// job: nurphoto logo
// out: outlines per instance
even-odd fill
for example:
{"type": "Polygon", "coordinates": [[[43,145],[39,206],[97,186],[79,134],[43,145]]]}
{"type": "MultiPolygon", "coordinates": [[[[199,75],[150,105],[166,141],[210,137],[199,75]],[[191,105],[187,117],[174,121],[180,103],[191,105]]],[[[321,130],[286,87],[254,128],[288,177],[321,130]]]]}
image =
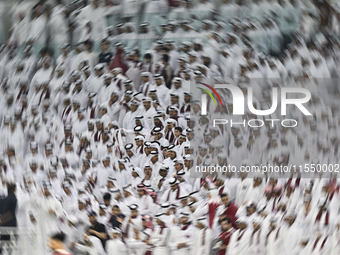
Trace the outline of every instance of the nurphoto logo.
{"type": "MultiPolygon", "coordinates": [[[[304,88],[285,87],[281,89],[281,115],[284,116],[287,114],[286,111],[287,105],[291,104],[296,106],[303,114],[307,116],[313,115],[302,105],[307,102],[311,99],[311,95],[310,91],[304,88]],[[288,93],[299,93],[305,95],[305,98],[300,98],[288,99],[287,96],[288,93]]],[[[235,85],[227,84],[216,84],[215,88],[228,89],[231,93],[233,97],[233,115],[244,115],[245,112],[244,107],[245,103],[245,98],[243,93],[241,89],[235,85]]],[[[254,108],[253,103],[253,92],[251,87],[247,87],[248,92],[247,103],[249,111],[254,114],[263,116],[272,114],[276,111],[278,103],[278,88],[274,87],[272,89],[272,105],[270,109],[264,110],[259,110],[254,108]]],[[[211,97],[217,106],[216,101],[212,94],[207,90],[199,87],[198,88],[206,92],[206,94],[202,94],[201,98],[202,102],[201,113],[203,115],[207,115],[207,98],[207,94],[211,97]]],[[[201,83],[199,83],[211,89],[216,96],[219,100],[220,104],[223,105],[222,101],[219,95],[215,89],[209,85],[201,83]]]]}
{"type": "MultiPolygon", "coordinates": [[[[197,88],[205,92],[201,96],[201,115],[207,115],[208,101],[207,94],[211,97],[216,106],[218,105],[216,98],[218,99],[220,105],[223,106],[223,102],[220,95],[217,93],[216,89],[227,89],[231,92],[233,108],[232,115],[236,115],[240,116],[245,115],[245,96],[242,90],[237,86],[230,84],[216,84],[214,88],[206,83],[197,83],[207,88],[197,87],[197,88]],[[213,92],[211,93],[208,89],[209,89],[213,92]]],[[[306,116],[312,116],[312,115],[303,104],[308,103],[311,98],[311,94],[310,91],[304,88],[290,87],[284,87],[280,89],[281,110],[280,115],[287,116],[287,105],[294,105],[306,116]],[[302,98],[288,98],[288,94],[293,95],[302,95],[302,98]]],[[[238,125],[252,127],[252,128],[264,126],[266,122],[271,122],[271,126],[274,127],[274,122],[280,122],[281,126],[286,127],[296,127],[298,124],[297,120],[293,119],[269,119],[271,118],[264,119],[262,118],[239,121],[238,122],[232,119],[224,119],[213,119],[213,126],[220,124],[224,125],[230,123],[231,127],[238,125]]],[[[252,87],[247,87],[247,104],[249,112],[257,116],[268,116],[272,114],[277,110],[279,103],[278,87],[272,87],[272,103],[270,109],[255,109],[253,102],[253,91],[252,87]]]]}

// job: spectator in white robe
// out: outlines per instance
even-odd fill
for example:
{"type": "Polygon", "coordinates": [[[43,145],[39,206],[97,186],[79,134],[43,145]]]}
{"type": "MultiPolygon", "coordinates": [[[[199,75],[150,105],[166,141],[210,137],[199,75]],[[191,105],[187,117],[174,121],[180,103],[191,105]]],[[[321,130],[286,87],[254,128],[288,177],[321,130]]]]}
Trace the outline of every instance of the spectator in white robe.
{"type": "Polygon", "coordinates": [[[167,220],[167,216],[163,213],[159,213],[155,215],[156,220],[156,224],[154,232],[151,234],[150,238],[146,243],[149,245],[155,246],[153,251],[155,255],[167,255],[169,254],[168,249],[168,242],[170,234],[170,225],[168,221],[167,220]]]}
{"type": "Polygon", "coordinates": [[[29,23],[29,30],[27,40],[28,42],[33,43],[33,47],[34,55],[38,56],[39,51],[42,49],[46,42],[46,33],[45,29],[46,23],[47,22],[46,17],[43,13],[43,12],[42,8],[38,8],[33,11],[31,15],[31,19],[29,23]]]}
{"type": "Polygon", "coordinates": [[[58,52],[61,46],[66,43],[69,42],[69,28],[68,24],[67,15],[68,10],[64,7],[63,9],[53,15],[52,14],[51,21],[50,21],[52,26],[51,37],[51,45],[55,52],[58,52]]]}
{"type": "Polygon", "coordinates": [[[202,217],[198,218],[195,224],[196,229],[194,231],[193,238],[193,242],[191,251],[191,254],[196,254],[205,255],[210,254],[212,239],[211,232],[212,230],[208,228],[208,222],[206,217],[202,217]]]}
{"type": "Polygon", "coordinates": [[[82,252],[86,252],[86,254],[93,255],[95,255],[106,254],[99,239],[97,237],[93,236],[84,236],[84,243],[77,243],[75,242],[71,243],[71,247],[73,246],[75,251],[82,252]]]}
{"type": "Polygon", "coordinates": [[[138,23],[138,13],[139,13],[141,9],[142,3],[138,2],[137,4],[135,0],[124,0],[121,4],[121,16],[125,21],[126,22],[131,22],[138,23]]]}
{"type": "Polygon", "coordinates": [[[109,232],[111,239],[106,242],[106,250],[108,255],[117,255],[119,254],[126,255],[128,254],[128,250],[126,244],[122,242],[121,238],[122,234],[121,230],[116,228],[117,229],[110,229],[109,232]]]}
{"type": "Polygon", "coordinates": [[[231,255],[246,252],[249,250],[249,246],[252,232],[251,229],[250,223],[248,222],[246,218],[239,217],[236,222],[238,228],[232,236],[231,236],[229,244],[227,249],[227,253],[231,255]]]}
{"type": "Polygon", "coordinates": [[[46,237],[47,238],[53,233],[58,232],[58,222],[63,213],[62,206],[60,202],[50,193],[51,186],[46,182],[42,188],[42,195],[37,196],[32,198],[32,203],[37,211],[37,217],[40,219],[38,223],[37,229],[37,233],[43,237],[40,239],[38,239],[38,254],[44,254],[44,252],[47,252],[46,241],[47,243],[46,237]]]}
{"type": "Polygon", "coordinates": [[[90,21],[93,25],[91,32],[91,38],[87,38],[84,40],[88,39],[91,39],[95,41],[95,42],[100,40],[105,37],[105,31],[106,23],[105,18],[103,14],[103,9],[101,5],[99,0],[93,0],[92,3],[83,8],[80,13],[78,17],[79,20],[84,23],[86,21],[90,21]]]}
{"type": "Polygon", "coordinates": [[[144,119],[147,121],[148,125],[148,126],[152,126],[153,118],[154,115],[156,115],[156,111],[152,104],[151,103],[152,101],[150,97],[144,97],[142,101],[143,103],[144,108],[143,113],[144,119]]]}

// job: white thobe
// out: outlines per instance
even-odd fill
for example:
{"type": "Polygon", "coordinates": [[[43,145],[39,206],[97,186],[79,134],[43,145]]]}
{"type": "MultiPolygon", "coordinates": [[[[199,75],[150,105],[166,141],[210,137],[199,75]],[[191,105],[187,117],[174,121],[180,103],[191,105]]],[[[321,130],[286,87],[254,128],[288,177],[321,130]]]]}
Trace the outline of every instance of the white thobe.
{"type": "Polygon", "coordinates": [[[206,229],[197,229],[194,231],[193,238],[193,243],[190,255],[209,255],[210,253],[212,239],[212,235],[211,231],[213,230],[209,229],[205,228],[206,229]]]}
{"type": "Polygon", "coordinates": [[[47,247],[46,243],[48,242],[48,238],[54,233],[58,232],[58,223],[59,219],[63,214],[63,209],[61,204],[54,196],[44,197],[36,196],[32,198],[32,205],[37,211],[37,218],[38,228],[37,233],[39,237],[38,240],[38,247],[41,247],[38,250],[38,254],[45,255],[47,252],[47,247]],[[49,214],[49,210],[53,210],[55,213],[55,215],[50,213],[49,214]]]}
{"type": "Polygon", "coordinates": [[[168,244],[168,238],[170,234],[170,229],[168,228],[163,228],[163,230],[160,226],[156,225],[155,229],[150,238],[150,242],[152,243],[154,247],[153,254],[156,255],[167,255],[169,254],[169,250],[167,246],[168,244]]]}
{"type": "Polygon", "coordinates": [[[107,255],[126,255],[128,254],[126,245],[120,240],[118,238],[116,239],[112,239],[107,241],[106,243],[106,247],[107,255]]]}
{"type": "Polygon", "coordinates": [[[231,236],[227,251],[227,254],[230,255],[243,254],[247,254],[248,248],[249,250],[249,245],[252,232],[251,229],[246,229],[242,231],[243,230],[239,229],[231,236]]]}
{"type": "Polygon", "coordinates": [[[192,244],[192,235],[193,227],[189,226],[186,230],[182,230],[179,226],[175,226],[171,228],[171,233],[169,241],[169,248],[171,252],[172,255],[185,255],[189,254],[192,244]],[[178,249],[178,244],[180,243],[186,243],[187,246],[182,248],[178,249]]]}

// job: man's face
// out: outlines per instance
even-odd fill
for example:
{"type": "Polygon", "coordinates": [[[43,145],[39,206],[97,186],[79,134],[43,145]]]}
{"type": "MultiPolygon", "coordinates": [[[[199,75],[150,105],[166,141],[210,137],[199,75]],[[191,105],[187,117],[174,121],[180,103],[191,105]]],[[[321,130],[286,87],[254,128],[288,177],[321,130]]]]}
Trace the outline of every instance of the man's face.
{"type": "Polygon", "coordinates": [[[102,209],[100,209],[99,212],[99,216],[102,216],[106,214],[106,212],[102,209]]]}
{"type": "Polygon", "coordinates": [[[139,197],[142,197],[144,194],[144,190],[140,189],[138,189],[138,192],[137,190],[139,197]]]}
{"type": "Polygon", "coordinates": [[[208,144],[211,142],[211,137],[209,136],[204,136],[204,142],[208,144]]]}
{"type": "Polygon", "coordinates": [[[189,160],[184,160],[184,163],[185,167],[189,169],[190,167],[191,169],[191,161],[189,160]]]}
{"type": "Polygon", "coordinates": [[[247,210],[247,216],[248,216],[252,215],[255,211],[255,207],[248,207],[247,210]]]}
{"type": "Polygon", "coordinates": [[[277,147],[277,140],[273,139],[271,141],[271,146],[273,147],[277,147]]]}
{"type": "Polygon", "coordinates": [[[176,157],[176,153],[173,151],[169,151],[169,156],[172,160],[173,159],[176,157]]]}
{"type": "Polygon", "coordinates": [[[131,104],[131,111],[134,112],[138,109],[138,106],[135,104],[131,104]]]}
{"type": "Polygon", "coordinates": [[[124,98],[125,101],[128,102],[131,100],[131,96],[127,95],[125,95],[124,98]]]}
{"type": "Polygon", "coordinates": [[[140,119],[136,119],[135,122],[136,126],[142,126],[142,123],[140,119]]]}
{"type": "Polygon", "coordinates": [[[67,188],[64,188],[64,192],[68,195],[70,194],[70,190],[67,186],[67,188]]]}
{"type": "Polygon", "coordinates": [[[107,86],[109,86],[111,83],[111,78],[107,78],[104,80],[104,84],[107,86]]]}
{"type": "Polygon", "coordinates": [[[101,45],[103,51],[107,51],[109,48],[109,43],[107,42],[103,42],[101,45]]]}
{"type": "Polygon", "coordinates": [[[145,109],[149,109],[151,105],[151,102],[149,101],[145,101],[144,100],[143,105],[145,109]]]}
{"type": "Polygon", "coordinates": [[[190,95],[185,94],[184,99],[185,103],[190,103],[191,97],[190,95]]]}
{"type": "Polygon", "coordinates": [[[130,158],[133,157],[133,152],[130,150],[129,150],[125,152],[127,153],[127,154],[130,158]]]}
{"type": "Polygon", "coordinates": [[[160,170],[159,171],[159,175],[163,177],[166,177],[168,172],[166,170],[162,169],[160,170]]]}
{"type": "Polygon", "coordinates": [[[137,54],[133,54],[132,58],[133,58],[134,61],[139,61],[139,55],[137,54]]]}
{"type": "Polygon", "coordinates": [[[118,76],[120,72],[116,70],[113,70],[112,73],[114,76],[115,77],[117,77],[118,76]]]}
{"type": "Polygon", "coordinates": [[[234,144],[237,148],[241,146],[243,144],[239,141],[241,140],[235,139],[234,144]]]}
{"type": "Polygon", "coordinates": [[[175,170],[178,171],[182,169],[183,169],[183,165],[178,162],[176,162],[175,165],[175,170]]]}
{"type": "Polygon", "coordinates": [[[105,142],[109,140],[109,135],[106,133],[102,133],[102,138],[105,142]]]}
{"type": "Polygon", "coordinates": [[[142,76],[141,78],[143,83],[145,83],[149,81],[149,77],[147,76],[142,76]]]}
{"type": "Polygon", "coordinates": [[[46,197],[50,196],[50,193],[48,189],[44,189],[43,191],[43,195],[46,197]]]}
{"type": "Polygon", "coordinates": [[[63,76],[64,72],[64,70],[60,70],[57,72],[57,76],[58,78],[62,76],[63,76]]]}
{"type": "Polygon", "coordinates": [[[175,130],[174,134],[175,134],[176,137],[179,137],[181,133],[179,130],[175,130]]]}
{"type": "Polygon", "coordinates": [[[95,124],[97,125],[96,126],[97,130],[102,130],[103,126],[104,125],[100,122],[99,122],[95,124]]]}
{"type": "Polygon", "coordinates": [[[173,184],[175,185],[171,185],[171,190],[175,191],[178,187],[178,184],[173,184]]]}
{"type": "Polygon", "coordinates": [[[131,210],[131,216],[133,217],[137,217],[138,215],[138,210],[131,210]]]}
{"type": "Polygon", "coordinates": [[[145,168],[144,171],[145,175],[150,176],[152,172],[152,169],[149,167],[145,168]]]}
{"type": "Polygon", "coordinates": [[[89,165],[84,163],[82,167],[82,171],[83,169],[84,171],[88,169],[89,169],[89,165]]]}
{"type": "Polygon", "coordinates": [[[133,86],[129,83],[130,84],[125,84],[125,91],[129,90],[133,90],[132,87],[133,86]]]}
{"type": "Polygon", "coordinates": [[[71,136],[72,132],[69,130],[64,130],[64,133],[65,137],[71,136]]]}
{"type": "Polygon", "coordinates": [[[173,96],[169,99],[171,100],[171,104],[173,105],[178,103],[178,97],[177,96],[173,96]]]}
{"type": "Polygon", "coordinates": [[[32,223],[36,223],[36,220],[34,216],[32,215],[30,215],[30,220],[32,223]]]}
{"type": "Polygon", "coordinates": [[[199,149],[199,154],[202,158],[203,157],[206,155],[207,151],[207,149],[201,149],[203,148],[199,149]]]}
{"type": "MultiPolygon", "coordinates": [[[[70,105],[70,101],[68,100],[64,100],[63,103],[64,106],[66,106],[70,105]]],[[[74,109],[74,106],[73,107],[74,109]]],[[[79,108],[79,107],[78,106],[78,108],[79,108]]]]}
{"type": "Polygon", "coordinates": [[[151,158],[151,162],[154,163],[158,161],[158,155],[155,155],[151,158]]]}
{"type": "Polygon", "coordinates": [[[117,216],[119,213],[119,209],[117,207],[113,207],[112,210],[112,215],[117,216]]]}
{"type": "Polygon", "coordinates": [[[93,3],[92,3],[94,8],[98,8],[99,6],[99,1],[98,0],[94,0],[93,3]]]}
{"type": "Polygon", "coordinates": [[[72,145],[68,144],[66,145],[65,146],[65,152],[68,152],[72,151],[73,147],[72,145]]]}
{"type": "Polygon", "coordinates": [[[180,219],[180,223],[184,225],[185,224],[188,222],[188,217],[181,217],[180,219]]]}
{"type": "Polygon", "coordinates": [[[119,170],[123,170],[125,168],[124,164],[119,164],[118,166],[119,170]]]}
{"type": "MultiPolygon", "coordinates": [[[[192,140],[194,136],[194,133],[192,132],[187,132],[187,134],[186,135],[188,140],[192,140]]],[[[190,154],[189,152],[188,154],[190,154]]]]}
{"type": "Polygon", "coordinates": [[[109,200],[111,199],[104,199],[104,204],[107,206],[109,206],[111,201],[109,200]]]}
{"type": "Polygon", "coordinates": [[[226,206],[228,206],[230,201],[228,196],[225,196],[221,198],[222,203],[226,206]]]}
{"type": "Polygon", "coordinates": [[[56,179],[57,177],[56,173],[54,172],[52,173],[49,174],[49,175],[51,179],[56,179]]]}
{"type": "Polygon", "coordinates": [[[176,89],[179,89],[181,86],[181,82],[174,82],[174,85],[176,89]]]}
{"type": "Polygon", "coordinates": [[[110,165],[110,160],[107,160],[107,159],[103,161],[104,168],[105,167],[109,167],[110,165]]]}
{"type": "Polygon", "coordinates": [[[84,117],[83,113],[78,113],[78,118],[79,120],[83,120],[85,116],[84,117]]]}
{"type": "Polygon", "coordinates": [[[52,155],[52,151],[50,150],[45,150],[45,156],[47,157],[51,155],[52,155]]]}
{"type": "Polygon", "coordinates": [[[221,223],[221,227],[223,231],[224,232],[229,230],[231,226],[231,224],[228,224],[228,221],[222,221],[221,223]]]}
{"type": "Polygon", "coordinates": [[[96,70],[96,76],[100,77],[101,76],[103,75],[103,70],[96,70]]]}
{"type": "Polygon", "coordinates": [[[43,65],[45,69],[49,68],[50,66],[50,64],[47,60],[46,63],[45,61],[43,65]]]}
{"type": "MultiPolygon", "coordinates": [[[[37,168],[37,164],[32,164],[31,163],[30,168],[32,172],[36,172],[37,168]]],[[[0,165],[2,165],[1,163],[0,165]]]]}
{"type": "Polygon", "coordinates": [[[139,177],[138,173],[134,171],[132,171],[132,177],[136,178],[139,177]]]}
{"type": "Polygon", "coordinates": [[[103,116],[107,113],[107,110],[104,108],[100,108],[99,111],[100,115],[103,116]]]}
{"type": "Polygon", "coordinates": [[[93,131],[94,129],[94,125],[92,124],[88,124],[88,131],[93,131]]]}
{"type": "Polygon", "coordinates": [[[143,141],[141,140],[140,140],[136,141],[137,148],[138,147],[139,147],[143,145],[143,141]]]}
{"type": "Polygon", "coordinates": [[[240,229],[245,229],[247,226],[245,223],[241,222],[237,224],[237,227],[240,229]]]}
{"type": "Polygon", "coordinates": [[[156,86],[157,85],[159,86],[162,85],[162,79],[156,78],[158,79],[155,79],[156,86]]]}
{"type": "Polygon", "coordinates": [[[154,93],[149,93],[149,97],[154,101],[157,100],[157,95],[154,93]]]}
{"type": "Polygon", "coordinates": [[[162,138],[162,133],[156,133],[155,135],[155,139],[158,140],[162,138]]]}
{"type": "Polygon", "coordinates": [[[170,109],[169,114],[171,118],[175,118],[177,116],[177,112],[175,110],[171,110],[170,109]]]}
{"type": "Polygon", "coordinates": [[[95,224],[96,220],[96,217],[94,216],[89,216],[89,220],[91,224],[95,224]]]}
{"type": "Polygon", "coordinates": [[[181,203],[183,208],[185,208],[188,204],[188,199],[185,198],[185,199],[180,200],[180,204],[181,203]]]}
{"type": "Polygon", "coordinates": [[[158,118],[154,118],[154,123],[156,127],[160,127],[162,124],[162,123],[158,118]]]}
{"type": "Polygon", "coordinates": [[[110,98],[114,104],[119,98],[118,96],[114,94],[115,95],[111,95],[111,98],[110,98]]]}

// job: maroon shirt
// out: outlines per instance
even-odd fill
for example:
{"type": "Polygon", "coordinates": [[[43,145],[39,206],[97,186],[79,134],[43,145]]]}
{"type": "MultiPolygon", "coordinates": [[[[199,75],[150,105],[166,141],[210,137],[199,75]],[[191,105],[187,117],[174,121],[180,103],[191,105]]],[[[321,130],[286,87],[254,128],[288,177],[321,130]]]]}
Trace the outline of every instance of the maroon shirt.
{"type": "MultiPolygon", "coordinates": [[[[222,246],[223,245],[224,245],[228,246],[230,239],[232,235],[235,231],[236,230],[232,228],[228,231],[220,233],[219,240],[223,242],[222,246]]],[[[218,255],[225,255],[226,249],[222,249],[218,251],[218,255]]]]}
{"type": "Polygon", "coordinates": [[[235,229],[236,227],[235,221],[237,220],[237,217],[235,216],[238,209],[238,208],[234,203],[230,203],[228,207],[224,212],[224,213],[228,219],[229,218],[232,222],[232,225],[235,229]]]}

